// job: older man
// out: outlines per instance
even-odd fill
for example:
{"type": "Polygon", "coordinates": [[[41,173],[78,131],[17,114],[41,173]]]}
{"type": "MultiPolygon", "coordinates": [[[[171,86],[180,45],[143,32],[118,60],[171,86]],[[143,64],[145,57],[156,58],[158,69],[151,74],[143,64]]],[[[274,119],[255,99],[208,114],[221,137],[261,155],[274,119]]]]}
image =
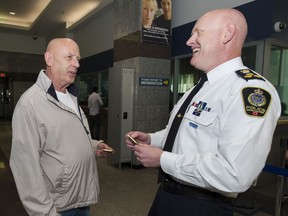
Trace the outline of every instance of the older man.
{"type": "Polygon", "coordinates": [[[36,83],[31,87],[22,95],[15,108],[12,121],[12,147],[10,160],[10,164],[14,177],[20,198],[25,208],[29,215],[46,216],[52,216],[61,215],[63,216],[78,215],[89,216],[89,206],[97,202],[99,190],[99,184],[95,157],[105,157],[110,154],[104,151],[111,151],[108,145],[100,141],[91,139],[87,118],[77,102],[78,90],[73,83],[77,74],[77,70],[79,67],[80,53],[78,45],[72,40],[67,38],[58,38],[52,40],[48,45],[47,50],[44,55],[47,66],[46,70],[41,70],[36,83]]]}

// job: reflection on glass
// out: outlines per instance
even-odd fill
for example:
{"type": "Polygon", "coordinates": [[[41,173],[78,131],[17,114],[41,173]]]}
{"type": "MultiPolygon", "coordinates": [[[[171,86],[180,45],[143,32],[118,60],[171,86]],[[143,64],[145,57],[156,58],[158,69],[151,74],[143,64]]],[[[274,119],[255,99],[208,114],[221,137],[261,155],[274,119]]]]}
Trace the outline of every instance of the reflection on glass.
{"type": "Polygon", "coordinates": [[[282,116],[286,116],[288,112],[287,108],[288,100],[288,48],[284,47],[276,46],[271,46],[270,67],[269,73],[269,77],[267,77],[276,88],[279,94],[281,100],[282,106],[282,116]]]}

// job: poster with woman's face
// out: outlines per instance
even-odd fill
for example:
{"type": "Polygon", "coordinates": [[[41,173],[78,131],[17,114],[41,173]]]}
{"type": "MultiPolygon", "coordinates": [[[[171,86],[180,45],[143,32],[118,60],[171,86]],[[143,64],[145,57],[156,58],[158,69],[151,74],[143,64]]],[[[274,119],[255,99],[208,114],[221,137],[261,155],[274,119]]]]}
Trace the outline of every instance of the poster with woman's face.
{"type": "Polygon", "coordinates": [[[158,43],[161,44],[169,45],[170,39],[171,20],[172,16],[172,0],[142,0],[142,42],[158,43]]]}

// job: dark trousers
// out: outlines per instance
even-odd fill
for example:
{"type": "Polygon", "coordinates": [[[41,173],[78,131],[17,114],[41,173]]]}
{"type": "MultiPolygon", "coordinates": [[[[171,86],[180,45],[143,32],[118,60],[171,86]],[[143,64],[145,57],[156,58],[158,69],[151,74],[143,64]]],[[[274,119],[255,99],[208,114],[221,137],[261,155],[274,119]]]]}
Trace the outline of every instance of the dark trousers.
{"type": "Polygon", "coordinates": [[[98,115],[92,115],[88,116],[90,117],[90,122],[89,120],[90,126],[91,135],[92,139],[94,139],[99,140],[100,138],[100,114],[96,114],[98,115]]]}
{"type": "Polygon", "coordinates": [[[60,213],[61,215],[62,216],[90,216],[90,207],[80,207],[82,208],[78,208],[65,211],[60,213]]]}
{"type": "Polygon", "coordinates": [[[215,199],[209,199],[205,200],[181,194],[177,194],[164,191],[163,187],[161,185],[157,192],[156,196],[149,212],[148,216],[233,216],[232,204],[215,199]]]}

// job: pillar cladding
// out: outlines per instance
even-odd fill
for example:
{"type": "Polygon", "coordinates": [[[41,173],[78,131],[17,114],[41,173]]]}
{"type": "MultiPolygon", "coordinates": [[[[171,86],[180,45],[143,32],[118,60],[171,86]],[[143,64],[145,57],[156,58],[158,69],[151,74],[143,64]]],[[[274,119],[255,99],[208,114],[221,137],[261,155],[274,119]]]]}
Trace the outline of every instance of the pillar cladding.
{"type": "Polygon", "coordinates": [[[171,55],[170,46],[156,43],[141,43],[142,15],[142,0],[115,0],[114,5],[114,67],[127,68],[133,68],[135,73],[134,75],[133,112],[133,128],[130,130],[138,130],[148,132],[153,132],[162,129],[166,126],[169,114],[169,98],[171,77],[171,55]],[[145,79],[150,81],[148,82],[140,82],[145,79]],[[160,82],[153,82],[156,80],[160,82]]]}

